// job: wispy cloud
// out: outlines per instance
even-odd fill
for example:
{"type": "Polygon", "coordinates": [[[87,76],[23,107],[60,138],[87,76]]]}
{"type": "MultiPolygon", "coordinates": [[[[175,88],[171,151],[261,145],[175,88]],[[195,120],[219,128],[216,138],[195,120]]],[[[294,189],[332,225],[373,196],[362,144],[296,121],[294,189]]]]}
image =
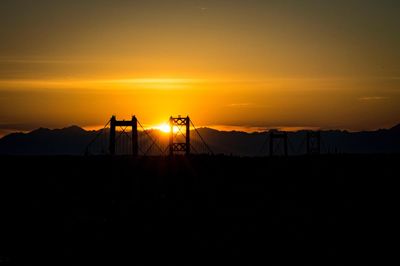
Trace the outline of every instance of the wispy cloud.
{"type": "Polygon", "coordinates": [[[41,57],[14,57],[0,56],[0,64],[76,64],[97,63],[101,63],[101,61],[92,59],[82,58],[63,58],[61,57],[57,58],[51,57],[53,58],[41,57]]]}
{"type": "Polygon", "coordinates": [[[209,9],[206,7],[196,7],[203,12],[209,9]]]}
{"type": "Polygon", "coordinates": [[[108,88],[117,86],[120,88],[127,88],[131,89],[135,87],[155,89],[180,89],[185,88],[191,84],[200,83],[205,82],[201,79],[179,78],[124,78],[120,79],[41,79],[0,79],[0,88],[21,88],[25,89],[30,88],[37,88],[41,89],[46,88],[58,89],[67,88],[108,88]]]}
{"type": "Polygon", "coordinates": [[[245,102],[247,103],[232,103],[227,105],[228,107],[237,108],[242,108],[255,106],[255,104],[253,103],[249,103],[245,102]]]}
{"type": "Polygon", "coordinates": [[[380,96],[366,96],[358,98],[358,100],[363,101],[377,101],[384,100],[388,99],[388,97],[380,96]]]}
{"type": "Polygon", "coordinates": [[[38,126],[32,123],[0,123],[0,130],[6,130],[25,131],[30,130],[38,126]]]}
{"type": "Polygon", "coordinates": [[[203,126],[206,127],[211,128],[222,131],[240,131],[249,133],[258,132],[265,132],[271,130],[275,130],[293,132],[304,130],[318,130],[322,129],[320,127],[310,126],[261,126],[239,125],[206,125],[208,126],[203,126]]]}

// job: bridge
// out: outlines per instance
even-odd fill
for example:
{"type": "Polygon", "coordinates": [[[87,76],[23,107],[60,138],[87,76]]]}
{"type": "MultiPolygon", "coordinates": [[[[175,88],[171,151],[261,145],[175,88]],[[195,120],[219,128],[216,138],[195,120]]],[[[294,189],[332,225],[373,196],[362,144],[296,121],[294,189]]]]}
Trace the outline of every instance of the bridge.
{"type": "Polygon", "coordinates": [[[211,155],[214,153],[204,140],[195,126],[189,116],[184,117],[178,116],[169,118],[168,123],[170,129],[167,135],[155,129],[145,129],[136,116],[132,116],[131,120],[117,120],[116,116],[112,116],[111,118],[95,137],[87,146],[85,150],[85,154],[90,155],[121,155],[144,156],[150,155],[155,156],[169,155],[170,156],[177,155],[204,154],[211,155]]]}
{"type": "MultiPolygon", "coordinates": [[[[205,141],[189,116],[171,116],[167,121],[169,128],[168,134],[163,133],[156,129],[145,129],[136,116],[132,116],[130,120],[119,120],[113,115],[87,146],[85,150],[85,155],[120,155],[143,156],[163,156],[186,155],[196,154],[213,155],[214,153],[210,146],[205,141]]],[[[307,131],[302,142],[296,146],[290,139],[290,132],[271,130],[267,134],[264,142],[261,147],[259,155],[263,156],[267,155],[272,156],[287,156],[290,154],[302,154],[301,150],[305,151],[304,154],[314,155],[318,155],[322,153],[323,143],[321,139],[321,135],[319,131],[307,131]]]]}

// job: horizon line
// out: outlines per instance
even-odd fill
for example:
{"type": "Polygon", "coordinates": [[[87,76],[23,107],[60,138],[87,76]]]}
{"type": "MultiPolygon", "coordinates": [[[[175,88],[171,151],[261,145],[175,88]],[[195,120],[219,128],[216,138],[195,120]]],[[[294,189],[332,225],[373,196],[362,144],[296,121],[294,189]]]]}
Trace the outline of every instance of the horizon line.
{"type": "MultiPolygon", "coordinates": [[[[262,133],[269,132],[275,130],[286,132],[291,132],[293,133],[310,130],[313,131],[340,131],[353,133],[362,132],[372,132],[380,130],[389,130],[394,127],[400,124],[400,123],[387,128],[381,128],[366,130],[350,130],[342,128],[325,128],[309,126],[267,126],[263,127],[257,126],[247,126],[225,125],[220,125],[196,126],[196,129],[210,129],[215,130],[221,132],[240,132],[249,134],[256,133],[262,133]]],[[[67,129],[73,127],[77,127],[87,132],[92,131],[97,131],[103,129],[104,125],[83,126],[79,126],[74,124],[68,126],[62,127],[43,127],[41,126],[28,129],[23,129],[19,128],[20,126],[16,125],[16,128],[10,127],[6,127],[2,128],[0,124],[0,138],[15,133],[19,133],[28,134],[34,131],[39,129],[60,130],[67,129]]],[[[157,126],[145,126],[143,130],[138,128],[138,131],[152,130],[164,132],[157,126]]]]}

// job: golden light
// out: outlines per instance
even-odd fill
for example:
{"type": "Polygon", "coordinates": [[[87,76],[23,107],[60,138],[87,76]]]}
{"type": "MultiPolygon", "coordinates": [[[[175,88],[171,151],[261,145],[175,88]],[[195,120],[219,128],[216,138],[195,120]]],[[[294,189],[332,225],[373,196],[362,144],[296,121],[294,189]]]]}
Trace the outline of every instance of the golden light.
{"type": "Polygon", "coordinates": [[[157,127],[160,131],[161,131],[165,133],[170,133],[171,130],[169,125],[167,124],[163,124],[157,127]]]}
{"type": "MultiPolygon", "coordinates": [[[[151,128],[156,129],[164,133],[170,133],[171,131],[170,125],[166,123],[159,125],[151,127],[151,128]]],[[[173,132],[175,133],[179,131],[179,128],[175,126],[173,128],[173,132]]]]}

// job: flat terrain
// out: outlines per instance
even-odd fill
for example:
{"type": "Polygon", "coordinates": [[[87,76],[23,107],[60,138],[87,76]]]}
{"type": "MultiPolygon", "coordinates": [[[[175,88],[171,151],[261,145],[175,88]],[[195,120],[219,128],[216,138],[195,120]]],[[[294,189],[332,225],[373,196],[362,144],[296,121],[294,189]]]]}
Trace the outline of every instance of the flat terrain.
{"type": "Polygon", "coordinates": [[[213,157],[151,157],[134,159],[129,157],[69,157],[65,156],[41,157],[0,157],[1,174],[0,183],[1,211],[0,236],[0,265],[115,265],[150,264],[167,265],[214,264],[225,265],[234,262],[244,264],[306,264],[360,264],[374,257],[382,258],[381,251],[392,253],[386,238],[391,236],[397,208],[397,184],[400,155],[334,155],[315,157],[263,158],[213,157]]]}

